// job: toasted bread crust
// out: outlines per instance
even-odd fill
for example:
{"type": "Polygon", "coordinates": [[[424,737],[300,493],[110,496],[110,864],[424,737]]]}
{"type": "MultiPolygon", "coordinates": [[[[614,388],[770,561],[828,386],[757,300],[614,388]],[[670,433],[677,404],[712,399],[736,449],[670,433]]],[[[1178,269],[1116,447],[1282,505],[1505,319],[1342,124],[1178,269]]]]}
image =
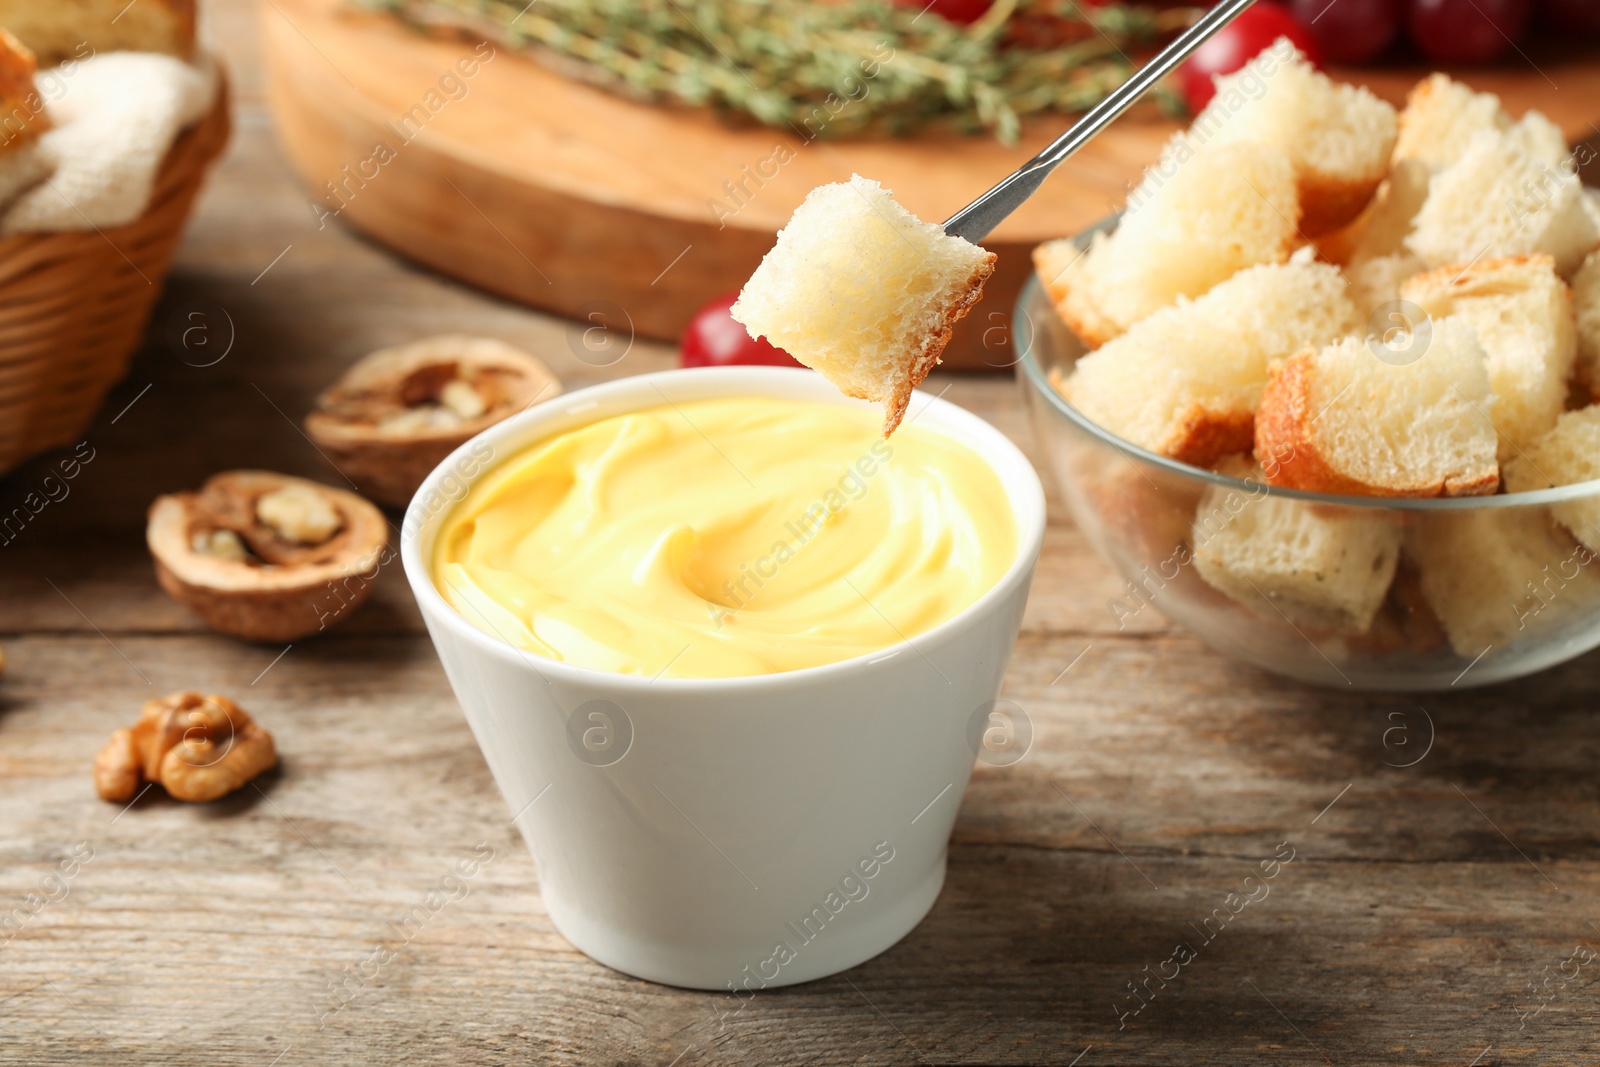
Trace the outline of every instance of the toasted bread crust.
{"type": "Polygon", "coordinates": [[[1427,112],[1431,98],[1447,84],[1430,75],[1419,80],[1408,92],[1405,104],[1398,112],[1396,146],[1392,158],[1397,161],[1408,158],[1415,158],[1412,142],[1415,138],[1419,117],[1427,112]]]}
{"type": "Polygon", "coordinates": [[[19,101],[34,91],[34,78],[37,68],[37,61],[32,51],[8,31],[0,27],[0,98],[8,102],[19,101]]]}
{"type": "Polygon", "coordinates": [[[1311,173],[1301,173],[1297,183],[1301,208],[1299,231],[1308,239],[1328,234],[1354,221],[1371,202],[1386,175],[1381,171],[1374,176],[1360,181],[1326,177],[1311,173]]]}
{"type": "MultiPolygon", "coordinates": [[[[1407,289],[1438,290],[1457,290],[1473,288],[1481,277],[1503,270],[1527,266],[1548,265],[1553,272],[1555,264],[1554,257],[1546,253],[1523,254],[1483,258],[1467,264],[1451,264],[1424,271],[1412,276],[1406,283],[1407,289]]],[[[1569,309],[1571,302],[1570,286],[1563,282],[1561,287],[1566,294],[1569,309]]]]}
{"type": "Polygon", "coordinates": [[[33,52],[8,31],[0,28],[0,152],[12,150],[30,142],[51,126],[35,84],[37,61],[33,52]]]}
{"type": "Polygon", "coordinates": [[[168,9],[174,17],[180,31],[180,40],[192,55],[195,44],[197,29],[197,0],[160,0],[160,5],[168,9]]]}
{"type": "MultiPolygon", "coordinates": [[[[1199,403],[1192,403],[1178,417],[1162,442],[1150,450],[1194,467],[1211,467],[1224,456],[1249,451],[1254,438],[1254,424],[1256,417],[1248,411],[1214,411],[1199,403]]],[[[1051,371],[1050,382],[1074,409],[1083,410],[1072,395],[1072,379],[1064,377],[1057,371],[1051,371]]]]}
{"type": "Polygon", "coordinates": [[[1314,448],[1307,428],[1315,413],[1309,410],[1309,375],[1313,351],[1306,349],[1271,369],[1254,422],[1254,454],[1263,467],[1269,484],[1323,493],[1364,494],[1364,486],[1334,470],[1314,448]]]}
{"type": "Polygon", "coordinates": [[[1363,209],[1362,213],[1345,225],[1318,235],[1311,242],[1319,259],[1346,269],[1352,263],[1370,220],[1370,213],[1363,209]]]}
{"type": "Polygon", "coordinates": [[[1272,368],[1255,419],[1254,450],[1272,485],[1330,494],[1388,497],[1427,497],[1495,494],[1500,481],[1498,466],[1436,482],[1401,485],[1368,484],[1340,471],[1318,446],[1313,427],[1319,412],[1313,410],[1310,399],[1315,352],[1307,348],[1272,368]]]}
{"type": "Polygon", "coordinates": [[[1090,349],[1096,348],[1115,338],[1120,332],[1115,325],[1097,312],[1092,301],[1084,293],[1075,291],[1068,281],[1066,269],[1057,270],[1044,244],[1035,247],[1032,256],[1037,274],[1057,313],[1078,338],[1090,349]]]}
{"type": "Polygon", "coordinates": [[[1210,467],[1224,456],[1250,450],[1254,437],[1255,416],[1249,412],[1215,412],[1196,403],[1184,412],[1160,449],[1161,453],[1181,462],[1200,467],[1210,467]]]}
{"type": "MultiPolygon", "coordinates": [[[[1247,452],[1251,448],[1254,435],[1254,415],[1249,412],[1218,412],[1194,402],[1180,415],[1164,440],[1150,450],[1192,466],[1209,467],[1226,455],[1247,452]]],[[[1051,372],[1051,383],[1059,394],[1075,407],[1082,408],[1073,395],[1072,378],[1061,376],[1058,369],[1051,372]]]]}
{"type": "Polygon", "coordinates": [[[1496,465],[1466,476],[1452,478],[1445,480],[1442,494],[1429,493],[1428,495],[1465,496],[1494,495],[1498,491],[1500,480],[1499,467],[1496,465]]]}
{"type": "Polygon", "coordinates": [[[1059,241],[1048,241],[1035,246],[1031,252],[1031,259],[1041,284],[1052,302],[1058,304],[1065,299],[1068,288],[1064,282],[1065,269],[1057,270],[1053,261],[1052,246],[1057,245],[1059,241]]]}
{"type": "Polygon", "coordinates": [[[1070,291],[1063,289],[1063,294],[1055,309],[1066,324],[1084,343],[1091,350],[1099,347],[1116,338],[1122,332],[1113,323],[1098,312],[1089,296],[1081,291],[1070,291]]]}
{"type": "MultiPolygon", "coordinates": [[[[903,420],[913,391],[940,361],[940,356],[950,340],[955,324],[967,315],[981,298],[983,284],[993,272],[997,256],[987,251],[965,282],[962,299],[947,310],[941,322],[928,336],[928,340],[921,351],[912,356],[905,377],[892,384],[893,391],[881,398],[885,409],[884,438],[890,436],[903,420]]],[[[873,401],[879,397],[859,397],[873,401]]]]}
{"type": "MultiPolygon", "coordinates": [[[[1391,156],[1391,164],[1410,159],[1424,159],[1418,142],[1427,138],[1426,124],[1437,119],[1435,97],[1445,95],[1458,85],[1447,75],[1437,71],[1420,79],[1408,92],[1405,104],[1398,113],[1395,147],[1391,156]]],[[[1470,87],[1461,83],[1459,87],[1470,91],[1470,87]]]]}

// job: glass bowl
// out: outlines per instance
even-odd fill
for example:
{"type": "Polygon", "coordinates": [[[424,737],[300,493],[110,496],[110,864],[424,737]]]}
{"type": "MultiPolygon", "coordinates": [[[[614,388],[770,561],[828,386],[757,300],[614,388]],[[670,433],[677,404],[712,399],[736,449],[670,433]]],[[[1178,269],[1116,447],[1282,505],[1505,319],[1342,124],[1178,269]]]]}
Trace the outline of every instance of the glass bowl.
{"type": "Polygon", "coordinates": [[[1012,324],[1020,355],[1018,376],[1039,442],[1074,520],[1100,554],[1126,581],[1121,595],[1105,607],[1120,629],[1151,610],[1186,628],[1212,648],[1274,673],[1310,683],[1367,690],[1422,691],[1492,684],[1562,663],[1600,645],[1600,562],[1570,531],[1581,529],[1590,545],[1600,545],[1600,480],[1533,492],[1464,498],[1402,499],[1327,495],[1267,486],[1265,479],[1231,477],[1154,454],[1094,425],[1052,386],[1088,350],[1058,316],[1035,276],[1019,297],[1012,324]],[[1392,557],[1398,560],[1370,624],[1362,622],[1392,557]],[[1284,568],[1272,558],[1275,545],[1279,561],[1289,551],[1318,566],[1284,568]]]}

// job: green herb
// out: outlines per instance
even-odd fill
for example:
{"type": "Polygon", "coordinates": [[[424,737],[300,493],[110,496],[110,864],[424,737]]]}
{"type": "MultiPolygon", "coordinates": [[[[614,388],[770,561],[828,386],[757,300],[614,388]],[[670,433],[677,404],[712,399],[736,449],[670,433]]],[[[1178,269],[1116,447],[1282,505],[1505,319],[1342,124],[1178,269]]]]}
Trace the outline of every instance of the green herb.
{"type": "Polygon", "coordinates": [[[905,133],[931,126],[993,133],[1007,144],[1017,140],[1022,116],[1080,112],[1089,109],[1131,74],[1129,52],[1183,28],[1197,16],[1196,8],[1154,10],[1128,3],[1086,8],[1074,0],[1000,0],[973,26],[957,26],[930,12],[876,0],[535,0],[375,0],[360,2],[389,11],[426,30],[452,29],[530,53],[563,73],[647,101],[709,107],[735,122],[742,118],[793,130],[804,139],[905,133]]]}

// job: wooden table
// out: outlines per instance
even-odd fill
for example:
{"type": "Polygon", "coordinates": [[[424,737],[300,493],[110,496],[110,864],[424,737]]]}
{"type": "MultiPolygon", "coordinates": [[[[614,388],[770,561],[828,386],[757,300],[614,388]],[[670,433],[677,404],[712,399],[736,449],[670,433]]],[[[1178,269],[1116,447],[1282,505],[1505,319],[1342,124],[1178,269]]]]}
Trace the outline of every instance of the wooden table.
{"type": "MultiPolygon", "coordinates": [[[[193,486],[214,470],[251,465],[339,480],[294,426],[318,388],[373,347],[447,329],[494,333],[543,354],[571,387],[671,364],[670,351],[640,342],[616,365],[599,369],[575,356],[567,324],[494,302],[401,264],[335,225],[320,230],[273,143],[252,55],[252,5],[229,0],[208,5],[209,33],[230,57],[239,96],[237,140],[204,197],[142,355],[87,436],[95,458],[0,554],[0,638],[10,663],[0,683],[0,896],[15,925],[0,931],[0,1063],[327,1064],[331,1063],[866,1064],[1595,1064],[1600,968],[1600,797],[1595,655],[1518,684],[1409,700],[1306,689],[1226,661],[1150,614],[1120,633],[1105,604],[1119,586],[1058,509],[1004,693],[1032,718],[1036,745],[1015,767],[978,767],[955,826],[948,883],[932,914],[897,947],[848,974],[762,996],[723,1020],[726,998],[651,985],[592,964],[550,927],[532,866],[451,695],[399,573],[384,574],[373,602],[333,634],[286,648],[248,645],[211,634],[158,590],[142,542],[143,510],[157,492],[193,486]],[[188,807],[151,793],[126,810],[95,799],[88,773],[93,752],[151,696],[185,687],[230,693],[277,734],[282,771],[220,803],[188,807]],[[407,936],[393,925],[481,842],[494,851],[469,890],[407,936]],[[170,326],[204,310],[219,347],[229,331],[234,344],[220,362],[168,344],[170,326]],[[1294,852],[1262,900],[1240,906],[1243,879],[1283,844],[1294,852]],[[330,993],[381,945],[397,954],[334,1015],[330,993]],[[1196,953],[1176,978],[1135,999],[1183,941],[1196,953]],[[1218,907],[1239,911],[1209,942],[1200,931],[1218,907]]],[[[1000,375],[933,382],[1035,450],[1011,381],[1000,375]]],[[[9,512],[45,475],[41,462],[0,481],[0,512],[9,512]]]]}

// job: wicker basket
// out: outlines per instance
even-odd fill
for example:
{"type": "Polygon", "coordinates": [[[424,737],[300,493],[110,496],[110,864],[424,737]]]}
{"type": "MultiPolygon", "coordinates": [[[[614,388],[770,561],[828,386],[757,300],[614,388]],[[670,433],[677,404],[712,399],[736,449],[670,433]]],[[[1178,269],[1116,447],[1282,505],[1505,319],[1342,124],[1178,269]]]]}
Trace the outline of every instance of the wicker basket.
{"type": "Polygon", "coordinates": [[[230,133],[228,91],[224,81],[211,112],[179,135],[160,167],[145,214],[128,225],[99,230],[21,235],[0,239],[0,476],[39,452],[76,441],[94,417],[110,388],[123,377],[161,290],[174,251],[209,164],[221,153],[230,133]]]}

